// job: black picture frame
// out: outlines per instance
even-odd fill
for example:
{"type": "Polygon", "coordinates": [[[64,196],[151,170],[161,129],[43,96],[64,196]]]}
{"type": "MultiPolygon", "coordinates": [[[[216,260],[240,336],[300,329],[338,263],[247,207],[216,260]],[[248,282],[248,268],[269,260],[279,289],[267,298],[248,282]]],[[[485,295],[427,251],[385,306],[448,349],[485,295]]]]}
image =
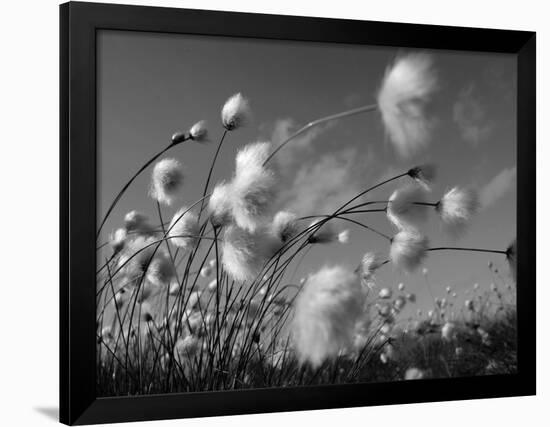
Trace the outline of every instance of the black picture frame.
{"type": "Polygon", "coordinates": [[[536,394],[535,263],[536,184],[535,175],[536,36],[534,32],[377,22],[135,6],[70,2],[60,5],[60,422],[71,425],[300,410],[531,395],[536,394]],[[158,395],[151,396],[98,398],[96,394],[95,288],[96,172],[96,32],[102,29],[323,42],[506,53],[517,55],[517,243],[519,256],[517,265],[518,359],[518,374],[381,383],[158,395]]]}

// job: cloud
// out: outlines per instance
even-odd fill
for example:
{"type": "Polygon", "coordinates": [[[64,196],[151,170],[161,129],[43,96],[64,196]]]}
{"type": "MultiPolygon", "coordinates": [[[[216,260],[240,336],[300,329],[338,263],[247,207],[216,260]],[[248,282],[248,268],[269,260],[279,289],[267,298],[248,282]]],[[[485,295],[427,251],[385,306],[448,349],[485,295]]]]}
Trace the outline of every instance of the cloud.
{"type": "MultiPolygon", "coordinates": [[[[276,157],[281,168],[288,168],[296,161],[298,156],[304,152],[308,151],[311,147],[313,141],[324,132],[328,129],[333,126],[333,122],[319,125],[311,128],[304,133],[294,139],[277,153],[276,157]]],[[[298,126],[292,119],[288,118],[276,120],[271,137],[272,144],[276,147],[294,133],[299,130],[302,126],[298,126]]]]}
{"type": "Polygon", "coordinates": [[[516,182],[516,168],[515,166],[511,168],[503,170],[498,174],[487,184],[480,190],[480,198],[482,209],[486,209],[495,203],[508,192],[515,188],[516,182]]]}
{"type": "Polygon", "coordinates": [[[463,139],[475,146],[487,139],[490,135],[493,129],[493,125],[488,118],[486,109],[481,100],[475,93],[475,89],[473,84],[463,88],[459,94],[458,98],[453,107],[453,120],[457,125],[463,139]]]}
{"type": "Polygon", "coordinates": [[[361,191],[357,174],[361,170],[357,167],[358,151],[354,148],[348,148],[335,153],[325,154],[319,160],[312,163],[303,165],[298,171],[293,182],[284,196],[283,204],[285,208],[293,211],[300,215],[317,214],[326,214],[336,209],[361,191]]]}

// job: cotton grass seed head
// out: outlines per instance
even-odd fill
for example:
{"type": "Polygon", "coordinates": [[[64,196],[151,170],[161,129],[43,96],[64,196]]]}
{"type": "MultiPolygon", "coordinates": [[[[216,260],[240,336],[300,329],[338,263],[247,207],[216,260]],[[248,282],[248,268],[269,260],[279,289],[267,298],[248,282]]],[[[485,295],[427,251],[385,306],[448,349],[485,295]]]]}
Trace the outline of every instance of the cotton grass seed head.
{"type": "Polygon", "coordinates": [[[425,106],[437,87],[437,80],[432,65],[432,59],[428,54],[416,53],[397,58],[393,65],[387,69],[378,96],[378,104],[387,133],[397,152],[403,157],[407,157],[426,146],[429,140],[429,135],[432,125],[425,115],[425,106]]]}
{"type": "Polygon", "coordinates": [[[208,136],[207,123],[205,120],[201,120],[193,125],[190,129],[189,132],[190,137],[193,141],[200,142],[204,142],[208,140],[208,136]]]}
{"type": "Polygon", "coordinates": [[[456,237],[463,233],[471,219],[479,209],[479,200],[476,192],[470,189],[466,189],[455,187],[447,191],[438,204],[436,208],[440,216],[446,231],[453,236],[456,237]]]}
{"type": "Polygon", "coordinates": [[[144,235],[152,233],[153,229],[149,222],[149,218],[144,214],[135,210],[134,210],[127,213],[124,218],[124,227],[128,233],[140,234],[144,234],[144,235]]]}
{"type": "Polygon", "coordinates": [[[421,264],[427,254],[428,244],[428,239],[417,231],[411,230],[402,230],[392,238],[389,256],[391,261],[397,268],[409,273],[414,272],[421,264]]]}
{"type": "Polygon", "coordinates": [[[258,142],[246,146],[237,152],[235,175],[231,184],[232,195],[231,199],[231,207],[232,215],[237,225],[251,232],[268,220],[272,213],[271,209],[277,193],[277,183],[275,174],[273,170],[263,165],[271,150],[271,144],[266,142],[258,142]]]}
{"type": "Polygon", "coordinates": [[[298,296],[295,303],[295,312],[292,324],[292,337],[299,359],[302,363],[307,361],[314,367],[318,367],[325,359],[337,356],[339,351],[352,346],[353,342],[355,326],[362,312],[363,298],[359,277],[355,274],[340,266],[332,267],[325,266],[316,273],[310,276],[298,296]]]}
{"type": "Polygon", "coordinates": [[[217,184],[211,194],[208,204],[212,224],[217,227],[225,225],[230,222],[232,217],[231,212],[232,194],[231,185],[222,181],[223,182],[217,184]]]}
{"type": "Polygon", "coordinates": [[[200,343],[197,337],[191,335],[187,335],[186,337],[178,339],[178,340],[174,346],[174,358],[181,364],[185,364],[187,360],[194,357],[198,352],[200,348],[200,343]]]}
{"type": "Polygon", "coordinates": [[[391,298],[393,293],[391,289],[389,288],[382,288],[379,292],[378,297],[382,299],[389,299],[391,298]]]}
{"type": "Polygon", "coordinates": [[[147,270],[147,278],[150,282],[159,287],[166,286],[170,283],[175,276],[175,268],[169,256],[164,252],[158,252],[152,260],[147,270]]]}
{"type": "Polygon", "coordinates": [[[197,215],[186,207],[183,207],[178,210],[172,219],[168,229],[168,241],[173,245],[184,250],[190,250],[196,246],[199,240],[200,229],[197,215]]]}
{"type": "Polygon", "coordinates": [[[139,278],[145,272],[145,268],[150,264],[154,255],[155,255],[156,241],[153,237],[139,236],[128,242],[125,250],[119,261],[119,267],[123,268],[127,276],[131,279],[139,278]]]}
{"type": "Polygon", "coordinates": [[[150,193],[151,197],[160,203],[170,206],[176,199],[183,185],[184,177],[183,168],[178,160],[172,158],[168,158],[157,162],[153,170],[150,193]]]}
{"type": "Polygon", "coordinates": [[[127,236],[127,232],[125,228],[118,228],[110,237],[110,242],[109,242],[113,250],[114,254],[118,253],[124,248],[126,241],[127,236]]]}
{"type": "Polygon", "coordinates": [[[400,230],[416,227],[415,226],[426,219],[427,211],[427,206],[416,203],[427,203],[427,196],[425,188],[421,186],[413,184],[396,190],[390,197],[387,210],[387,218],[400,230]]]}
{"type": "Polygon", "coordinates": [[[360,268],[362,275],[363,279],[368,281],[374,279],[375,271],[383,264],[379,255],[373,252],[366,252],[363,256],[361,262],[360,268]]]}
{"type": "Polygon", "coordinates": [[[405,373],[404,379],[407,380],[415,380],[424,379],[425,377],[425,372],[422,370],[412,367],[414,368],[409,368],[405,373]]]}
{"type": "Polygon", "coordinates": [[[442,338],[447,341],[452,341],[454,338],[455,334],[456,326],[454,323],[450,322],[446,322],[442,328],[441,331],[442,338]]]}
{"type": "Polygon", "coordinates": [[[278,244],[270,233],[260,230],[252,233],[235,225],[230,225],[225,230],[221,246],[222,254],[222,263],[225,270],[231,278],[237,281],[242,282],[254,280],[260,273],[262,268],[266,262],[274,253],[278,244]]]}
{"type": "Polygon", "coordinates": [[[291,239],[298,234],[299,230],[297,219],[296,215],[294,213],[285,211],[279,211],[274,217],[271,225],[273,234],[282,242],[285,243],[291,239]]]}
{"type": "Polygon", "coordinates": [[[229,98],[223,106],[221,114],[223,126],[229,131],[235,130],[247,124],[251,119],[251,112],[248,100],[239,93],[237,93],[229,98]]]}

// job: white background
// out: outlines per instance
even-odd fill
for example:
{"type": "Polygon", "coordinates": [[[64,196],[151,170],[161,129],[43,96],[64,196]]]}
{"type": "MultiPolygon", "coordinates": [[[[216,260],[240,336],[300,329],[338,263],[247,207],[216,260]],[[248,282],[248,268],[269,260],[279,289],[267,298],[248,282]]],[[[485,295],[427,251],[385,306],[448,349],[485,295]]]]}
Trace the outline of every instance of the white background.
{"type": "MultiPolygon", "coordinates": [[[[58,400],[58,76],[58,2],[49,0],[2,1],[0,32],[0,102],[3,110],[0,115],[1,235],[0,315],[3,323],[0,350],[0,424],[7,426],[38,426],[55,423],[58,400]]],[[[549,390],[549,343],[548,338],[549,310],[544,306],[550,295],[544,276],[546,259],[550,254],[550,248],[545,244],[550,238],[550,229],[545,218],[550,207],[546,187],[550,182],[550,167],[544,167],[550,160],[547,123],[550,67],[548,14],[543,1],[465,0],[458,1],[416,0],[367,1],[340,0],[324,4],[302,0],[282,0],[266,3],[251,0],[215,1],[133,1],[138,4],[386,21],[500,28],[537,31],[537,117],[538,125],[537,140],[538,222],[537,258],[541,273],[538,277],[538,396],[534,397],[306,412],[187,420],[186,426],[221,427],[271,426],[309,424],[320,425],[350,424],[361,425],[452,426],[489,425],[518,427],[522,422],[538,425],[548,418],[549,390]]],[[[172,426],[183,421],[165,421],[142,424],[172,426]]]]}

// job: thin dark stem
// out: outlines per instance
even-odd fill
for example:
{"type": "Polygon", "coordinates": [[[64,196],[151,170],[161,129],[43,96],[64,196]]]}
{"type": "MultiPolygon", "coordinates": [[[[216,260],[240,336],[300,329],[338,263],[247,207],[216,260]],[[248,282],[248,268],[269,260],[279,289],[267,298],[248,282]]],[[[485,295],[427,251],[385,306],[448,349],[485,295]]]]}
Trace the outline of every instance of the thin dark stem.
{"type": "Polygon", "coordinates": [[[440,251],[444,250],[463,251],[477,252],[492,253],[502,254],[506,255],[507,253],[506,251],[498,250],[487,249],[473,248],[451,247],[437,247],[435,248],[431,248],[427,250],[430,251],[440,251]]]}
{"type": "Polygon", "coordinates": [[[402,177],[407,176],[410,174],[407,172],[401,174],[388,179],[368,188],[354,197],[339,208],[335,213],[336,214],[340,213],[343,209],[367,193],[371,191],[388,183],[401,178],[402,177]]]}
{"type": "Polygon", "coordinates": [[[377,110],[378,106],[377,104],[371,104],[369,105],[360,107],[339,113],[328,116],[309,122],[308,124],[301,128],[281,143],[279,145],[269,156],[264,162],[263,165],[265,166],[270,160],[273,157],[286,145],[293,139],[297,137],[313,127],[326,122],[363,113],[371,112],[377,110]]]}
{"type": "MultiPolygon", "coordinates": [[[[227,134],[228,130],[226,129],[225,129],[219,142],[214,156],[210,167],[208,175],[206,180],[205,185],[203,192],[203,197],[206,195],[214,168],[216,162],[223,143],[227,134]]],[[[204,208],[204,199],[203,199],[199,213],[199,220],[204,208]]]]}
{"type": "Polygon", "coordinates": [[[179,144],[190,138],[188,138],[177,143],[172,143],[162,150],[156,154],[143,165],[129,180],[123,187],[117,195],[109,207],[106,213],[101,222],[96,235],[96,239],[99,238],[102,228],[118,202],[129,187],[138,176],[150,165],[162,155],[170,149],[179,144]]]}

